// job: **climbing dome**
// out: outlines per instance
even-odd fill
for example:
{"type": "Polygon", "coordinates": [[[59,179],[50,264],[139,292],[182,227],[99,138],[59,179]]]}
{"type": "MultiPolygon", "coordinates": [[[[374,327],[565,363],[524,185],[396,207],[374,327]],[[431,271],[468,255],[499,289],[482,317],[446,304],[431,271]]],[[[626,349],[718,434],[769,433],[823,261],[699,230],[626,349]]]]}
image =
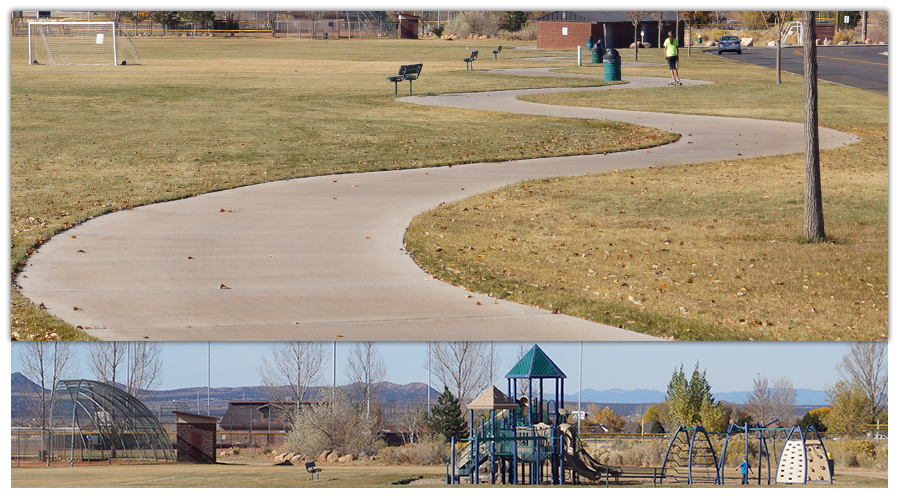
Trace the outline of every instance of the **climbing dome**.
{"type": "Polygon", "coordinates": [[[715,452],[706,430],[702,426],[698,425],[693,428],[679,427],[673,435],[666,453],[663,466],[669,481],[691,485],[703,483],[721,484],[721,475],[715,452]]]}
{"type": "Polygon", "coordinates": [[[176,460],[171,440],[162,424],[142,402],[126,392],[105,383],[83,380],[62,380],[56,384],[51,405],[51,427],[49,433],[49,460],[76,462],[111,461],[167,462],[176,460]]]}

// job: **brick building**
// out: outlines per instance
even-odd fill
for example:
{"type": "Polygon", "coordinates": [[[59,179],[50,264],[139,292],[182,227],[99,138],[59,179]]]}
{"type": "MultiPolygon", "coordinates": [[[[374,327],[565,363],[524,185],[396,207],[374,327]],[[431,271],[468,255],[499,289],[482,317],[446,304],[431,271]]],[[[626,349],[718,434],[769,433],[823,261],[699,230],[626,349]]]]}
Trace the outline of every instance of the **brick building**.
{"type": "MultiPolygon", "coordinates": [[[[595,41],[604,40],[607,48],[627,48],[634,42],[634,26],[628,14],[624,11],[556,11],[533,20],[537,26],[537,48],[542,49],[574,49],[580,46],[584,47],[589,36],[595,41]]],[[[684,22],[676,23],[676,12],[662,12],[663,21],[662,40],[669,30],[674,30],[680,46],[684,46],[684,22]]],[[[657,47],[659,24],[657,20],[649,16],[639,24],[639,31],[644,32],[643,41],[650,43],[652,47],[657,47]]]]}

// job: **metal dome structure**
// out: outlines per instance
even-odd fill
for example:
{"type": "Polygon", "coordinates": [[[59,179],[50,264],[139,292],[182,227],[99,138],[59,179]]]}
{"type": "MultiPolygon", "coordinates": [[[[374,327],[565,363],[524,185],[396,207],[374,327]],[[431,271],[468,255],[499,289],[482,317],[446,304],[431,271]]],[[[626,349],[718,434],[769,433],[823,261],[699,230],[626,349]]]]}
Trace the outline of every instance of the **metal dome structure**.
{"type": "Polygon", "coordinates": [[[73,464],[77,461],[108,461],[175,462],[175,456],[172,443],[164,427],[148,408],[136,398],[124,391],[110,385],[95,381],[81,379],[77,380],[61,380],[56,384],[51,405],[51,427],[49,433],[49,452],[47,460],[68,461],[73,464]]]}

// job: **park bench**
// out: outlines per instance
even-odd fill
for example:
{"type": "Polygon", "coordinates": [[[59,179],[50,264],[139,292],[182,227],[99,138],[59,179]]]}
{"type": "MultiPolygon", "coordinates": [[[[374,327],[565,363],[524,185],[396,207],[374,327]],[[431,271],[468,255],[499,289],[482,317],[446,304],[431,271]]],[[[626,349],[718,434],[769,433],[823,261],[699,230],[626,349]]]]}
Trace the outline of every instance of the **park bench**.
{"type": "Polygon", "coordinates": [[[310,480],[313,480],[313,475],[315,476],[315,480],[319,478],[319,473],[323,470],[320,468],[315,468],[316,463],[313,461],[305,463],[306,470],[311,474],[310,480]]]}
{"type": "Polygon", "coordinates": [[[467,72],[470,68],[474,70],[474,62],[477,58],[478,54],[478,50],[474,50],[476,51],[472,51],[471,56],[463,60],[467,63],[467,72]]]}
{"type": "Polygon", "coordinates": [[[419,63],[420,64],[401,65],[398,75],[387,77],[388,80],[395,83],[395,97],[397,94],[397,86],[399,82],[406,80],[410,82],[409,96],[412,96],[412,81],[417,79],[419,77],[423,64],[419,63]]]}
{"type": "Polygon", "coordinates": [[[498,48],[497,49],[493,51],[493,53],[496,59],[498,58],[498,54],[501,52],[502,48],[502,46],[498,46],[498,48]]]}
{"type": "MultiPolygon", "coordinates": [[[[665,479],[665,468],[653,467],[620,467],[615,477],[616,484],[621,479],[652,479],[654,487],[658,484],[662,484],[663,479],[665,479]]],[[[608,477],[607,479],[607,487],[608,485],[608,477]]]]}

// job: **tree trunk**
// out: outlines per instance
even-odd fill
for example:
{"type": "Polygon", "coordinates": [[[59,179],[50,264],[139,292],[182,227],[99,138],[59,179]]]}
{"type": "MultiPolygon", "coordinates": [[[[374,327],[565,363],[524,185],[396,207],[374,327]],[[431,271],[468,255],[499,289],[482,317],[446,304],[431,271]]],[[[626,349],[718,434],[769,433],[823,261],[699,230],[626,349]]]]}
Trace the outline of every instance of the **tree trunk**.
{"type": "Polygon", "coordinates": [[[776,14],[776,28],[777,33],[776,40],[776,84],[781,84],[782,82],[781,74],[782,54],[782,37],[784,29],[785,18],[780,12],[776,14]]]}
{"type": "Polygon", "coordinates": [[[815,18],[815,11],[804,11],[804,34],[803,38],[804,54],[804,76],[805,98],[804,112],[805,136],[805,234],[807,241],[812,242],[820,241],[825,239],[820,170],[817,105],[817,74],[815,18]]]}
{"type": "Polygon", "coordinates": [[[638,53],[639,35],[639,31],[640,21],[638,21],[633,25],[635,26],[634,37],[634,61],[637,62],[638,60],[638,53]]]}

